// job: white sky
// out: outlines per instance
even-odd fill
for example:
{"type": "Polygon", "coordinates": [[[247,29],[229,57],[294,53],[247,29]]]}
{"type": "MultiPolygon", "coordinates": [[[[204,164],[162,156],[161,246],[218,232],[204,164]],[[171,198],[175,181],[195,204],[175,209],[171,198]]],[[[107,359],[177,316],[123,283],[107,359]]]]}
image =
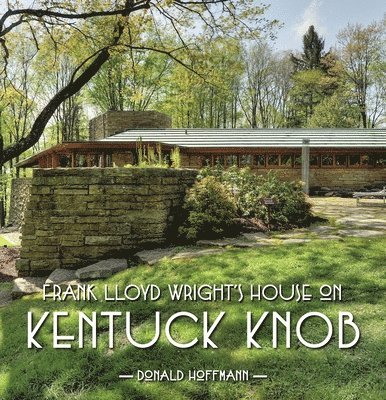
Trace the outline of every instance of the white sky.
{"type": "Polygon", "coordinates": [[[359,23],[366,25],[374,21],[380,21],[386,13],[386,2],[383,0],[273,0],[265,2],[271,6],[266,16],[271,19],[275,18],[284,23],[283,29],[279,30],[276,45],[277,50],[301,50],[302,46],[302,37],[310,25],[314,25],[318,33],[325,38],[325,49],[327,50],[335,44],[337,33],[349,23],[359,23]]]}

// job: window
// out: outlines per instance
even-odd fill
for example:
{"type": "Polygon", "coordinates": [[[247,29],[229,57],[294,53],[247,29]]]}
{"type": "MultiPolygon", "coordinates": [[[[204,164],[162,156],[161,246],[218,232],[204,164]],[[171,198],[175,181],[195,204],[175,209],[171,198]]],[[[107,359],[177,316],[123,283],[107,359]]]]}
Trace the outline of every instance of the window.
{"type": "Polygon", "coordinates": [[[274,166],[279,165],[279,155],[268,155],[268,165],[270,166],[274,166]]]}
{"type": "Polygon", "coordinates": [[[211,165],[211,158],[209,157],[203,156],[202,158],[201,156],[202,163],[202,167],[210,167],[211,165]]]}
{"type": "Polygon", "coordinates": [[[99,155],[95,154],[90,154],[89,157],[89,167],[99,167],[100,165],[99,163],[100,159],[99,155]]]}
{"type": "Polygon", "coordinates": [[[110,154],[106,154],[105,159],[105,167],[112,167],[113,165],[112,159],[112,155],[110,154]]]}
{"type": "Polygon", "coordinates": [[[224,155],[217,155],[216,157],[215,155],[214,161],[214,165],[216,166],[221,165],[219,166],[224,166],[224,157],[225,159],[224,155]]]}
{"type": "Polygon", "coordinates": [[[292,167],[292,155],[290,154],[285,154],[281,155],[281,165],[284,166],[288,167],[292,167]]]}
{"type": "Polygon", "coordinates": [[[75,166],[78,167],[87,167],[87,160],[85,155],[83,154],[76,154],[75,159],[75,166]]]}
{"type": "Polygon", "coordinates": [[[369,165],[370,161],[370,156],[368,155],[361,155],[360,158],[360,164],[363,165],[369,165]]]}
{"type": "Polygon", "coordinates": [[[237,166],[238,164],[238,156],[236,155],[227,155],[225,158],[226,163],[226,167],[237,166]]]}
{"type": "Polygon", "coordinates": [[[386,165],[386,153],[381,153],[379,154],[372,154],[370,157],[370,164],[375,166],[376,167],[382,167],[386,165]]]}
{"type": "Polygon", "coordinates": [[[321,160],[322,167],[323,166],[332,166],[333,164],[333,156],[331,155],[322,155],[321,160]]]}
{"type": "Polygon", "coordinates": [[[242,167],[251,166],[253,163],[253,156],[249,154],[247,155],[241,155],[240,158],[240,166],[242,167]]]}
{"type": "Polygon", "coordinates": [[[352,166],[359,166],[360,164],[360,156],[357,154],[353,154],[355,155],[349,155],[349,165],[352,166]]]}
{"type": "Polygon", "coordinates": [[[71,161],[70,156],[66,155],[59,155],[59,166],[63,168],[70,167],[71,165],[71,161]]]}
{"type": "Polygon", "coordinates": [[[301,155],[296,155],[294,159],[294,165],[297,166],[301,166],[302,160],[302,159],[301,155]]]}
{"type": "Polygon", "coordinates": [[[256,155],[255,158],[255,162],[256,166],[261,167],[265,167],[266,160],[266,156],[264,155],[256,155]]]}
{"type": "Polygon", "coordinates": [[[346,166],[347,164],[347,156],[345,155],[335,155],[335,165],[338,166],[346,166]]]}
{"type": "Polygon", "coordinates": [[[317,167],[320,165],[320,159],[319,155],[310,155],[310,166],[317,167]]]}

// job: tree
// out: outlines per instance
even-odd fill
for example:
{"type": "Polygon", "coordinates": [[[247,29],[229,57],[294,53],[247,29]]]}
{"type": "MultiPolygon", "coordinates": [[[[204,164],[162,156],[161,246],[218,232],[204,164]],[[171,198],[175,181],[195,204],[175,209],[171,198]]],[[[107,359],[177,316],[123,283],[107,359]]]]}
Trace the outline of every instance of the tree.
{"type": "Polygon", "coordinates": [[[308,127],[315,128],[351,128],[358,127],[358,111],[356,105],[352,104],[352,100],[349,95],[338,92],[330,96],[323,99],[319,104],[315,106],[314,111],[308,122],[308,127]]]}
{"type": "Polygon", "coordinates": [[[174,65],[169,76],[165,91],[168,95],[162,97],[156,107],[171,116],[175,126],[182,127],[190,127],[227,128],[236,126],[239,113],[237,108],[240,77],[243,73],[243,67],[241,59],[241,49],[240,40],[222,37],[213,37],[208,40],[207,35],[202,35],[197,42],[199,48],[189,54],[191,66],[196,70],[200,71],[200,75],[195,74],[180,65],[174,65]]]}
{"type": "Polygon", "coordinates": [[[299,127],[303,127],[309,124],[314,112],[316,106],[320,103],[327,97],[332,95],[339,87],[341,83],[341,70],[336,56],[331,52],[326,53],[323,51],[324,47],[324,41],[316,32],[314,26],[310,26],[307,32],[303,37],[303,52],[298,58],[291,54],[291,59],[295,67],[295,71],[292,77],[293,86],[290,92],[291,103],[292,107],[289,120],[289,125],[299,127]]]}
{"type": "Polygon", "coordinates": [[[286,106],[290,87],[290,79],[293,68],[289,61],[287,54],[282,55],[273,53],[267,42],[263,41],[255,45],[246,51],[244,55],[245,71],[246,76],[243,83],[242,92],[240,101],[244,113],[249,125],[253,128],[262,127],[279,127],[285,125],[286,106]]]}
{"type": "Polygon", "coordinates": [[[325,42],[323,38],[319,36],[315,29],[315,28],[312,24],[308,30],[303,37],[303,54],[302,52],[299,58],[292,54],[291,59],[295,66],[296,70],[321,69],[321,62],[322,58],[325,54],[323,53],[325,42]]]}
{"type": "Polygon", "coordinates": [[[374,127],[377,121],[384,111],[385,97],[385,28],[386,24],[384,20],[380,23],[374,22],[365,27],[360,24],[350,24],[338,34],[338,40],[341,59],[344,65],[346,75],[354,87],[355,100],[360,112],[362,128],[374,127]],[[372,111],[370,109],[371,102],[374,107],[372,111]]]}
{"type": "Polygon", "coordinates": [[[99,72],[90,83],[87,91],[92,103],[102,112],[110,110],[118,111],[127,110],[146,110],[150,105],[154,103],[154,98],[160,95],[162,89],[166,84],[166,78],[169,76],[171,68],[171,60],[166,55],[152,52],[134,52],[131,54],[117,54],[112,56],[102,67],[99,72]]]}
{"type": "Polygon", "coordinates": [[[208,0],[204,1],[178,0],[114,0],[107,5],[104,1],[92,0],[87,2],[75,1],[60,1],[43,0],[31,2],[31,6],[18,8],[19,2],[7,1],[7,11],[0,17],[0,45],[3,57],[1,64],[2,78],[5,83],[12,83],[9,72],[10,62],[13,56],[9,43],[12,33],[25,26],[29,31],[29,38],[38,54],[42,41],[51,39],[55,47],[60,48],[61,42],[75,36],[79,43],[87,42],[89,46],[82,46],[82,49],[89,49],[74,69],[69,80],[43,105],[37,113],[28,134],[5,147],[2,133],[0,137],[0,165],[16,157],[37,143],[49,121],[64,102],[78,92],[97,74],[100,69],[110,58],[113,51],[155,51],[169,56],[174,60],[183,64],[178,57],[178,50],[189,48],[193,45],[195,37],[192,33],[193,23],[197,20],[214,34],[221,32],[226,35],[244,36],[253,35],[260,30],[261,15],[265,9],[255,5],[253,0],[234,1],[230,0],[208,0]],[[179,46],[171,48],[163,42],[162,32],[175,32],[179,40],[179,46]],[[158,33],[158,41],[154,40],[146,34],[150,25],[155,26],[158,33]],[[95,26],[100,27],[97,32],[95,26]]]}

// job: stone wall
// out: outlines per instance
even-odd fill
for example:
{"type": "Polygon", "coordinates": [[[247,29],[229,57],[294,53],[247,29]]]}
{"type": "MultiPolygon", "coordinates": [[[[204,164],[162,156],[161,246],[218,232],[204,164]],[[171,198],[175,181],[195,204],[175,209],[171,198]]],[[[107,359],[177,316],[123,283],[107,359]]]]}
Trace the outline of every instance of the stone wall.
{"type": "MultiPolygon", "coordinates": [[[[310,168],[310,187],[324,187],[332,189],[346,189],[357,190],[362,189],[368,186],[377,186],[381,187],[386,185],[386,168],[373,168],[369,169],[363,168],[310,168]]],[[[280,179],[292,181],[297,180],[301,180],[301,172],[300,168],[292,169],[274,169],[274,171],[280,179]]],[[[257,173],[264,175],[268,173],[268,170],[256,170],[257,173]]]]}
{"type": "Polygon", "coordinates": [[[315,186],[326,187],[334,189],[352,189],[356,190],[371,186],[376,186],[381,187],[386,185],[386,168],[347,168],[343,169],[339,168],[329,169],[310,169],[310,186],[315,186]]]}
{"type": "Polygon", "coordinates": [[[143,169],[111,168],[102,169],[92,168],[81,168],[79,169],[39,169],[34,171],[30,198],[25,215],[25,222],[22,229],[22,242],[21,257],[16,264],[20,275],[44,275],[58,267],[74,269],[104,258],[124,256],[140,248],[156,247],[165,243],[175,235],[178,217],[181,213],[181,206],[187,188],[193,184],[197,171],[150,168],[143,169]]]}
{"type": "MultiPolygon", "coordinates": [[[[381,187],[386,185],[386,168],[310,168],[310,187],[326,187],[332,189],[345,189],[358,190],[370,186],[376,186],[381,187]]],[[[200,169],[204,163],[205,159],[210,157],[198,155],[181,153],[181,167],[188,168],[200,169]]],[[[301,168],[276,168],[272,170],[281,180],[292,181],[301,180],[301,168]]],[[[271,170],[252,168],[252,170],[258,174],[265,175],[271,170]]]]}
{"type": "Polygon", "coordinates": [[[172,123],[171,118],[165,114],[154,111],[109,111],[89,121],[89,136],[90,140],[99,140],[112,135],[116,133],[131,129],[147,129],[151,128],[158,129],[170,128],[172,123]]]}
{"type": "Polygon", "coordinates": [[[11,193],[9,215],[8,214],[7,224],[18,227],[22,225],[24,218],[24,214],[29,197],[31,182],[31,178],[13,178],[11,185],[11,193]]]}

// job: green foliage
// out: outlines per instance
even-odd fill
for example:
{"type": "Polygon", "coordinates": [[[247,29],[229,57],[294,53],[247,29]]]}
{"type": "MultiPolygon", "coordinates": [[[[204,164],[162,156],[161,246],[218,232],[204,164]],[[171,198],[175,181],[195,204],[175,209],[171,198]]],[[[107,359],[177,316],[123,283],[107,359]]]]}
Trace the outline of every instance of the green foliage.
{"type": "Polygon", "coordinates": [[[156,108],[171,116],[175,127],[234,127],[241,114],[236,110],[238,89],[240,85],[240,79],[244,70],[241,54],[241,44],[240,40],[222,37],[212,38],[201,36],[197,41],[198,48],[191,49],[189,53],[184,55],[184,63],[192,66],[196,74],[179,64],[174,64],[165,89],[168,96],[161,96],[156,108]]]}
{"type": "Polygon", "coordinates": [[[226,186],[220,182],[213,176],[207,176],[196,183],[189,191],[185,200],[184,207],[188,214],[186,222],[184,226],[180,227],[180,233],[188,239],[207,238],[211,238],[220,237],[229,232],[233,224],[233,219],[236,215],[236,204],[232,195],[226,186]]]}
{"type": "Polygon", "coordinates": [[[241,169],[236,167],[232,167],[227,170],[206,168],[200,172],[202,177],[212,176],[216,179],[229,187],[233,188],[237,205],[239,215],[245,217],[256,217],[268,222],[268,216],[267,207],[260,202],[264,198],[271,198],[275,200],[277,204],[272,208],[270,223],[278,227],[301,226],[309,224],[311,217],[311,206],[302,190],[301,182],[289,182],[281,181],[271,170],[266,176],[258,175],[247,168],[241,169]]]}
{"type": "Polygon", "coordinates": [[[292,60],[298,70],[311,69],[317,69],[321,67],[321,60],[323,55],[324,43],[324,39],[318,35],[313,25],[311,25],[308,30],[303,37],[303,52],[299,58],[292,56],[292,60]]]}
{"type": "Polygon", "coordinates": [[[359,111],[358,107],[350,102],[350,96],[335,93],[334,95],[327,97],[317,105],[315,106],[314,111],[307,125],[313,128],[335,128],[333,127],[345,128],[358,127],[359,117],[358,119],[359,111]]]}
{"type": "Polygon", "coordinates": [[[331,74],[328,74],[319,69],[311,69],[295,73],[292,78],[293,86],[290,92],[292,110],[295,115],[291,125],[305,127],[313,114],[317,105],[321,103],[326,98],[332,95],[339,86],[339,81],[337,77],[331,74]]]}
{"type": "Polygon", "coordinates": [[[373,22],[367,26],[348,24],[337,36],[342,63],[345,69],[345,73],[348,80],[354,86],[353,95],[353,99],[357,104],[361,121],[362,128],[374,127],[381,122],[385,114],[386,80],[385,76],[386,56],[385,50],[386,40],[386,19],[384,15],[382,22],[373,22]]]}
{"type": "MultiPolygon", "coordinates": [[[[154,104],[153,97],[160,97],[167,82],[171,66],[171,61],[166,55],[154,52],[132,52],[129,57],[127,53],[116,51],[95,77],[89,87],[87,93],[90,100],[93,105],[97,106],[100,112],[112,110],[116,111],[129,110],[139,111],[146,110],[149,106],[154,104]]],[[[154,35],[149,25],[148,36],[154,35]]]]}
{"type": "MultiPolygon", "coordinates": [[[[136,165],[142,168],[148,167],[152,167],[167,168],[168,164],[166,157],[163,156],[162,152],[162,148],[161,144],[156,144],[156,147],[148,144],[147,145],[143,144],[140,138],[136,143],[136,156],[137,160],[136,165]]],[[[130,164],[125,167],[132,167],[132,165],[130,164]]]]}
{"type": "MultiPolygon", "coordinates": [[[[148,144],[144,144],[140,138],[136,143],[136,155],[135,166],[143,168],[149,167],[168,168],[180,168],[181,162],[180,153],[180,149],[176,146],[175,148],[171,149],[170,156],[162,153],[162,146],[159,142],[155,146],[148,144]]],[[[128,168],[133,167],[133,164],[129,164],[124,166],[128,168]]]]}
{"type": "Polygon", "coordinates": [[[176,147],[172,149],[170,155],[170,159],[172,163],[172,168],[180,168],[181,164],[180,150],[179,147],[176,147]]]}

